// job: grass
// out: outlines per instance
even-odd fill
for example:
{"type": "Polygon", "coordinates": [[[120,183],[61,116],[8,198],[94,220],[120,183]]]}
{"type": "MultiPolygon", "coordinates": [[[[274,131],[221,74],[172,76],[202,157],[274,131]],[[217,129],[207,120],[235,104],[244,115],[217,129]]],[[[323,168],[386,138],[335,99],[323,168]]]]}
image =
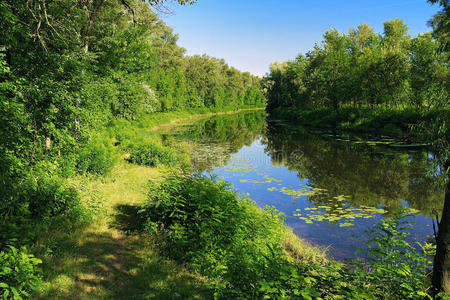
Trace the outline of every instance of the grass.
{"type": "MultiPolygon", "coordinates": [[[[136,232],[137,212],[140,206],[147,197],[148,181],[160,181],[163,174],[174,171],[162,165],[154,168],[127,163],[123,158],[107,176],[79,177],[72,178],[72,182],[82,193],[83,203],[94,212],[93,222],[78,226],[68,225],[41,233],[33,251],[44,261],[42,267],[44,283],[36,295],[35,299],[202,299],[211,299],[213,291],[207,279],[191,272],[185,268],[163,256],[157,245],[149,236],[136,232]]],[[[302,259],[313,262],[322,262],[326,260],[324,252],[312,247],[295,236],[292,231],[287,230],[285,245],[288,253],[297,259],[302,259]]],[[[181,121],[186,117],[192,118],[191,112],[177,112],[154,115],[146,121],[147,127],[143,126],[144,119],[138,125],[138,131],[143,133],[141,138],[148,141],[156,138],[158,134],[149,131],[165,122],[169,123],[175,120],[181,121]]]]}
{"type": "Polygon", "coordinates": [[[307,242],[301,239],[293,232],[292,228],[286,226],[286,229],[283,233],[283,246],[288,255],[297,261],[308,264],[326,264],[329,260],[327,257],[327,248],[321,248],[317,246],[313,246],[307,242]]]}
{"type": "Polygon", "coordinates": [[[79,228],[69,234],[64,233],[52,234],[52,237],[61,249],[59,254],[48,253],[44,258],[44,267],[45,283],[37,298],[92,299],[96,298],[107,299],[144,299],[148,298],[163,299],[171,299],[179,297],[205,299],[211,296],[204,279],[190,273],[181,267],[159,255],[157,250],[149,238],[136,234],[127,234],[130,224],[132,224],[136,208],[145,198],[145,186],[149,180],[158,180],[161,173],[167,171],[162,168],[150,168],[133,165],[123,162],[117,165],[109,177],[90,181],[84,194],[97,193],[103,200],[104,206],[100,209],[95,221],[85,228],[79,228]]]}

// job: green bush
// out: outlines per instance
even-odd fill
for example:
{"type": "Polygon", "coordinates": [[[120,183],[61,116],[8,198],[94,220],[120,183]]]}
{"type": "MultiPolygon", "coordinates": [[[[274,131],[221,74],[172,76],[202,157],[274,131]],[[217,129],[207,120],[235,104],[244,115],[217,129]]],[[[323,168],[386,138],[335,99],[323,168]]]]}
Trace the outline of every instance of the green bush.
{"type": "Polygon", "coordinates": [[[424,245],[417,243],[419,250],[405,240],[410,233],[412,223],[411,219],[412,215],[402,215],[389,219],[385,219],[369,230],[366,230],[367,239],[365,241],[367,248],[360,250],[362,253],[361,257],[366,257],[366,261],[354,261],[354,272],[359,282],[364,282],[371,287],[372,293],[378,297],[384,297],[390,299],[424,299],[431,285],[430,278],[430,273],[432,265],[431,257],[434,255],[435,250],[433,246],[429,244],[424,245]]]}
{"type": "Polygon", "coordinates": [[[32,173],[20,179],[20,183],[11,179],[1,182],[0,187],[2,190],[1,196],[0,215],[3,221],[1,225],[10,225],[13,223],[25,223],[25,219],[31,218],[38,220],[64,214],[79,206],[80,202],[80,196],[76,189],[68,184],[66,180],[56,175],[46,173],[46,171],[40,170],[32,173]]]}
{"type": "Polygon", "coordinates": [[[154,167],[161,165],[173,166],[178,160],[178,158],[174,151],[168,148],[159,145],[154,143],[151,143],[147,145],[142,145],[134,146],[131,150],[129,161],[136,164],[154,167]]]}
{"type": "Polygon", "coordinates": [[[238,197],[228,183],[197,175],[189,176],[174,176],[167,178],[164,182],[152,186],[150,193],[150,200],[141,211],[147,231],[159,237],[163,250],[169,257],[188,264],[191,269],[213,279],[216,287],[216,298],[263,298],[264,296],[278,298],[283,296],[306,295],[315,295],[315,290],[309,287],[305,276],[297,272],[296,265],[289,260],[282,247],[284,228],[283,220],[276,210],[269,208],[265,210],[259,209],[251,199],[238,197]]]}
{"type": "Polygon", "coordinates": [[[88,143],[80,149],[77,163],[77,167],[80,172],[85,173],[89,173],[101,175],[104,175],[110,172],[114,166],[115,162],[114,151],[113,147],[108,142],[97,139],[94,139],[88,143]]]}
{"type": "Polygon", "coordinates": [[[32,218],[39,219],[48,218],[66,213],[80,204],[80,196],[77,190],[71,186],[63,179],[57,176],[45,174],[38,174],[29,177],[23,184],[23,190],[21,196],[21,203],[28,203],[28,211],[32,218]]]}
{"type": "Polygon", "coordinates": [[[38,285],[41,281],[37,271],[37,266],[42,261],[29,254],[24,246],[19,250],[12,246],[8,246],[6,249],[0,252],[0,297],[3,299],[16,299],[29,298],[38,285]]]}

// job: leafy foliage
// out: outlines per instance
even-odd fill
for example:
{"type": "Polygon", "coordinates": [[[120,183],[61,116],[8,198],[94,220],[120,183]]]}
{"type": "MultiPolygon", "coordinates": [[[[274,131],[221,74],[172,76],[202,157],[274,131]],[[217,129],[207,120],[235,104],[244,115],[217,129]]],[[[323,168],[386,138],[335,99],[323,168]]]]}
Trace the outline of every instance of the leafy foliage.
{"type": "Polygon", "coordinates": [[[365,260],[350,261],[347,266],[335,262],[315,263],[292,259],[283,247],[283,240],[285,229],[281,215],[274,208],[259,209],[251,200],[237,196],[228,183],[197,175],[186,176],[174,175],[159,184],[152,184],[150,188],[149,201],[142,207],[141,214],[144,228],[159,241],[165,254],[174,259],[187,264],[193,270],[212,279],[216,293],[216,297],[225,299],[246,298],[284,298],[295,297],[309,299],[320,297],[325,299],[344,298],[384,298],[421,299],[428,296],[430,286],[429,273],[431,265],[430,256],[435,251],[430,244],[422,245],[418,248],[406,242],[409,220],[401,216],[384,220],[367,233],[368,249],[361,249],[367,255],[365,260]]]}
{"type": "Polygon", "coordinates": [[[406,242],[406,238],[409,234],[408,230],[412,222],[410,219],[412,215],[406,215],[402,217],[396,217],[392,219],[387,219],[380,222],[370,230],[366,231],[367,237],[367,249],[361,249],[366,258],[365,262],[357,263],[355,272],[361,281],[365,281],[375,287],[374,294],[384,297],[399,297],[405,299],[422,299],[427,296],[428,290],[431,286],[430,278],[430,274],[432,263],[432,257],[435,251],[435,246],[428,244],[423,245],[419,243],[415,246],[406,242]]]}
{"type": "Polygon", "coordinates": [[[399,19],[384,22],[384,35],[378,35],[366,24],[362,24],[356,29],[350,30],[348,34],[341,34],[336,30],[329,30],[324,35],[324,41],[305,55],[300,55],[292,61],[272,64],[270,73],[265,79],[269,110],[279,107],[295,107],[301,109],[318,109],[327,108],[337,111],[343,108],[353,107],[358,109],[365,108],[375,111],[389,109],[411,108],[418,109],[442,109],[448,107],[448,70],[444,53],[439,52],[439,43],[428,33],[411,38],[408,34],[408,27],[399,19]]]}
{"type": "MultiPolygon", "coordinates": [[[[124,135],[135,137],[133,130],[119,132],[122,136],[104,136],[106,129],[120,123],[130,128],[132,122],[152,119],[152,113],[193,109],[218,110],[262,106],[265,102],[259,87],[259,78],[230,67],[222,60],[205,56],[193,58],[185,55],[185,50],[177,45],[177,36],[153,11],[164,6],[165,1],[144,1],[138,0],[116,1],[76,1],[72,0],[52,1],[19,1],[8,0],[0,2],[0,139],[0,242],[21,236],[21,245],[31,246],[37,226],[45,228],[63,218],[71,222],[89,215],[89,210],[81,205],[79,191],[69,183],[68,177],[78,174],[106,175],[111,171],[116,161],[116,151],[113,147],[111,140],[131,142],[124,135]],[[207,81],[203,81],[203,74],[215,74],[207,81]]],[[[136,147],[131,159],[143,165],[174,164],[178,157],[171,150],[155,144],[136,147]]],[[[194,0],[178,0],[178,4],[193,4],[194,0]]]]}
{"type": "Polygon", "coordinates": [[[29,298],[34,290],[41,281],[37,271],[37,265],[41,263],[41,260],[28,253],[25,247],[18,249],[12,246],[8,246],[6,249],[0,252],[0,296],[3,299],[18,299],[29,298]]]}
{"type": "Polygon", "coordinates": [[[142,165],[154,167],[161,165],[172,166],[178,162],[178,158],[174,151],[168,148],[164,147],[152,142],[147,145],[139,145],[132,148],[129,160],[130,162],[142,165]]]}
{"type": "Polygon", "coordinates": [[[296,272],[295,268],[289,261],[281,246],[284,228],[280,214],[272,208],[268,208],[264,211],[259,209],[250,199],[238,197],[227,183],[198,175],[190,176],[171,176],[159,185],[151,187],[150,200],[143,208],[141,213],[145,221],[145,227],[147,231],[158,236],[167,255],[179,261],[188,263],[192,269],[216,280],[216,296],[223,298],[247,297],[256,298],[267,296],[278,297],[311,292],[314,296],[314,290],[302,290],[298,285],[305,282],[304,277],[296,272]]]}
{"type": "Polygon", "coordinates": [[[115,157],[113,151],[113,147],[108,142],[99,139],[91,141],[81,148],[78,154],[78,160],[77,167],[79,171],[83,172],[96,174],[101,175],[105,175],[111,171],[115,163],[115,157]]]}

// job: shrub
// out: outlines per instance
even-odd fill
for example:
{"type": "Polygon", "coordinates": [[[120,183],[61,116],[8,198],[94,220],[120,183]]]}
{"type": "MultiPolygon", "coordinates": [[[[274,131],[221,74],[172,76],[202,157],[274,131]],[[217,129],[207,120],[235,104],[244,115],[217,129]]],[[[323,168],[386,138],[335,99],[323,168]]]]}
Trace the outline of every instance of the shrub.
{"type": "Polygon", "coordinates": [[[0,176],[0,244],[11,239],[20,237],[21,245],[34,241],[37,227],[44,228],[58,220],[71,223],[76,222],[86,222],[90,218],[89,213],[80,203],[80,196],[76,188],[69,184],[67,180],[57,175],[59,170],[57,164],[41,162],[35,165],[35,170],[27,170],[28,174],[13,178],[6,176],[0,176]]]}
{"type": "Polygon", "coordinates": [[[147,145],[139,145],[134,147],[131,150],[130,159],[129,157],[130,162],[135,163],[141,165],[149,166],[153,167],[161,165],[173,166],[178,160],[178,158],[174,151],[168,148],[159,145],[154,143],[151,143],[147,145]]]}
{"type": "Polygon", "coordinates": [[[24,223],[26,218],[32,217],[37,220],[64,214],[78,206],[80,202],[80,196],[76,189],[68,184],[66,180],[56,175],[49,174],[41,170],[40,171],[31,173],[17,182],[13,180],[4,182],[0,186],[4,193],[1,194],[2,205],[0,205],[0,215],[4,221],[3,225],[10,225],[15,222],[24,223]]]}
{"type": "Polygon", "coordinates": [[[42,261],[29,254],[24,246],[19,250],[12,246],[8,246],[6,249],[0,252],[0,296],[3,299],[21,299],[25,297],[28,298],[38,285],[41,280],[37,272],[37,266],[42,261]]]}
{"type": "Polygon", "coordinates": [[[432,264],[430,257],[434,255],[435,249],[429,244],[424,245],[417,243],[418,249],[406,241],[412,221],[410,219],[413,215],[402,215],[389,219],[384,219],[371,229],[366,231],[367,238],[366,243],[368,247],[359,251],[367,258],[365,262],[354,261],[355,273],[359,282],[364,282],[371,286],[372,293],[379,297],[405,299],[423,299],[426,295],[431,285],[429,274],[432,264]]]}
{"type": "Polygon", "coordinates": [[[216,298],[246,298],[281,297],[293,295],[315,295],[315,290],[308,287],[306,277],[297,272],[296,265],[289,260],[282,246],[285,227],[279,213],[270,207],[264,210],[258,208],[254,202],[247,198],[240,198],[231,188],[229,183],[198,175],[174,176],[167,178],[164,182],[152,186],[150,193],[150,200],[141,211],[147,230],[161,239],[162,248],[168,256],[189,265],[191,269],[215,280],[216,286],[216,298]]]}
{"type": "Polygon", "coordinates": [[[74,187],[69,186],[65,180],[55,176],[44,174],[30,176],[24,184],[22,198],[22,202],[28,202],[28,210],[32,217],[40,219],[63,214],[79,205],[80,201],[80,195],[74,187]]]}
{"type": "Polygon", "coordinates": [[[225,182],[215,182],[208,178],[200,176],[173,176],[168,178],[160,186],[153,186],[150,191],[150,200],[144,207],[143,213],[151,224],[158,227],[162,226],[164,232],[168,237],[166,249],[171,257],[180,260],[191,260],[199,252],[213,248],[222,248],[229,245],[237,227],[243,218],[243,213],[239,206],[237,197],[225,182]]]}
{"type": "Polygon", "coordinates": [[[77,167],[80,172],[85,173],[89,173],[101,175],[104,175],[110,172],[114,166],[115,162],[115,158],[113,153],[114,149],[108,142],[97,139],[94,139],[88,143],[80,149],[77,163],[77,167]]]}

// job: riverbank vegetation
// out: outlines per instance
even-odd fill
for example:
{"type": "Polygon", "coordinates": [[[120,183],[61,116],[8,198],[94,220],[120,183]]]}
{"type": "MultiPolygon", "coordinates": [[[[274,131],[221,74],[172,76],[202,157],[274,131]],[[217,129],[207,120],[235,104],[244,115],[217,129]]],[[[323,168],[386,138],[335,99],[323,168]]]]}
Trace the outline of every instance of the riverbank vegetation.
{"type": "Polygon", "coordinates": [[[293,298],[310,299],[319,297],[325,299],[391,299],[395,298],[410,299],[422,299],[427,296],[431,283],[428,273],[430,269],[433,250],[432,245],[423,245],[419,251],[404,239],[408,235],[406,228],[411,220],[406,217],[397,216],[382,222],[367,233],[366,241],[369,246],[365,251],[366,261],[350,261],[345,265],[327,260],[318,252],[312,256],[304,256],[306,246],[298,238],[294,239],[295,246],[287,247],[286,241],[291,233],[283,223],[283,216],[274,208],[268,207],[264,210],[257,207],[253,201],[245,197],[239,197],[226,182],[198,175],[185,175],[181,173],[167,177],[164,181],[151,185],[148,202],[142,206],[140,224],[158,243],[163,254],[177,261],[187,265],[189,269],[209,278],[208,284],[217,299],[234,299],[293,298]]]}
{"type": "Polygon", "coordinates": [[[450,226],[450,158],[449,147],[450,136],[449,67],[449,49],[448,26],[450,10],[448,1],[429,0],[430,3],[438,3],[442,9],[430,21],[433,31],[429,33],[420,34],[412,38],[408,33],[408,26],[401,20],[397,19],[384,22],[384,34],[377,34],[366,24],[361,24],[358,28],[349,30],[348,34],[343,34],[334,29],[327,31],[324,35],[324,41],[305,55],[301,54],[292,61],[272,64],[270,72],[264,80],[268,99],[268,110],[274,118],[287,119],[299,124],[345,132],[355,131],[380,135],[398,136],[415,142],[426,143],[430,146],[438,168],[445,171],[441,185],[445,188],[444,205],[436,236],[437,251],[434,259],[433,282],[435,292],[444,291],[449,292],[450,226]]]}

